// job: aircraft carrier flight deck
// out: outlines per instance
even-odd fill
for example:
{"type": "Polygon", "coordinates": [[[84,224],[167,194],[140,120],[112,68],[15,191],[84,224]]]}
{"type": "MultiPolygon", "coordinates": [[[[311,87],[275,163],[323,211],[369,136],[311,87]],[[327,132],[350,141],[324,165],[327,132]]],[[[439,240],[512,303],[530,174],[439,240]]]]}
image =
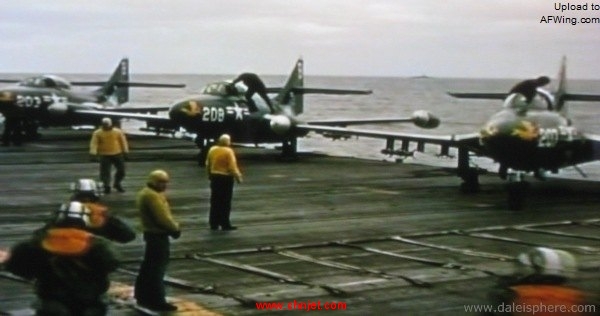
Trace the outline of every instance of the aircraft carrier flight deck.
{"type": "MultiPolygon", "coordinates": [[[[207,224],[210,189],[205,170],[195,161],[196,147],[190,141],[129,135],[131,151],[124,183],[125,193],[112,193],[101,198],[112,212],[136,226],[135,194],[145,184],[148,173],[157,168],[165,169],[171,176],[168,193],[176,220],[182,225],[182,236],[171,244],[171,260],[166,279],[169,300],[177,302],[181,310],[170,315],[264,315],[276,312],[275,304],[268,308],[263,303],[281,303],[279,312],[320,307],[310,313],[356,315],[375,314],[456,315],[469,314],[464,307],[489,303],[486,295],[499,275],[509,274],[519,253],[535,246],[548,246],[568,250],[578,258],[580,269],[573,282],[592,293],[600,291],[600,213],[600,183],[556,179],[532,184],[526,206],[520,211],[507,211],[504,183],[494,174],[482,175],[480,193],[469,195],[459,193],[460,180],[453,169],[301,153],[296,161],[280,161],[278,151],[252,148],[235,148],[245,181],[234,188],[232,223],[240,228],[235,231],[211,231],[207,224]]],[[[87,160],[90,131],[43,130],[43,139],[20,146],[0,148],[0,206],[0,249],[6,250],[19,241],[27,239],[60,204],[68,200],[70,183],[81,178],[97,179],[98,165],[87,160]]],[[[133,242],[115,245],[122,261],[121,268],[111,275],[110,315],[136,315],[143,312],[134,308],[129,297],[143,253],[143,241],[140,233],[133,242]]],[[[0,315],[32,315],[31,303],[35,297],[32,284],[0,269],[0,315]]]]}

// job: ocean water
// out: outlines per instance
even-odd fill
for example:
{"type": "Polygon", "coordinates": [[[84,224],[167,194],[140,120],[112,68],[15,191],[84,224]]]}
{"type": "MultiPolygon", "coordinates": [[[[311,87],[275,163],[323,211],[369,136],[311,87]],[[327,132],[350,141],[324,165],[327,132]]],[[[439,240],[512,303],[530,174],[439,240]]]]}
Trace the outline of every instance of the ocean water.
{"type": "MultiPolygon", "coordinates": [[[[435,135],[464,134],[478,131],[487,118],[501,108],[501,100],[461,100],[449,96],[446,92],[506,92],[521,78],[508,79],[441,78],[429,77],[406,78],[396,77],[349,77],[315,76],[305,75],[305,86],[316,88],[363,89],[374,91],[369,95],[327,95],[311,94],[305,96],[304,113],[297,118],[304,121],[330,119],[341,119],[403,117],[410,116],[414,110],[427,110],[440,118],[442,123],[437,129],[424,130],[410,124],[362,125],[354,127],[364,129],[431,134],[435,135]]],[[[140,75],[132,74],[131,81],[154,82],[183,83],[187,86],[182,89],[161,89],[131,88],[130,93],[130,103],[123,106],[169,105],[175,100],[197,93],[206,84],[214,81],[232,79],[236,75],[182,75],[166,74],[140,75]]],[[[354,138],[343,140],[332,140],[311,132],[307,137],[299,139],[298,145],[300,151],[312,151],[332,155],[391,161],[396,159],[380,153],[386,142],[380,139],[354,138]]],[[[584,132],[600,134],[600,102],[569,102],[569,113],[575,125],[584,132]]],[[[404,163],[414,163],[452,167],[456,166],[456,160],[448,157],[436,157],[438,147],[428,146],[424,154],[420,154],[404,159],[404,163]]],[[[568,91],[573,93],[600,94],[600,80],[568,80],[568,91]]],[[[600,180],[600,164],[592,163],[580,166],[588,175],[590,180],[600,180]]],[[[61,76],[71,80],[105,80],[107,75],[85,75],[65,74],[61,76]]],[[[282,86],[287,76],[263,76],[266,86],[282,86]]],[[[488,159],[476,158],[473,163],[496,172],[497,167],[488,159]]],[[[560,173],[560,177],[582,178],[572,167],[560,173]]],[[[123,126],[131,132],[135,132],[143,124],[127,121],[123,126]]],[[[23,75],[11,74],[2,78],[23,78],[23,75]]]]}

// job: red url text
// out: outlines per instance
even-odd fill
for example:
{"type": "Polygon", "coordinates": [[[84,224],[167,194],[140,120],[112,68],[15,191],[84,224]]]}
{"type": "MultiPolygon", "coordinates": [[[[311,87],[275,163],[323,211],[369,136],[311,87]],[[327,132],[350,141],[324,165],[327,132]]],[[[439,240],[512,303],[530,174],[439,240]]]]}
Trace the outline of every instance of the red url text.
{"type": "Polygon", "coordinates": [[[346,310],[347,304],[343,302],[331,302],[311,301],[310,300],[304,301],[297,301],[295,300],[290,302],[259,302],[255,303],[258,310],[303,310],[307,311],[320,310],[346,310]]]}

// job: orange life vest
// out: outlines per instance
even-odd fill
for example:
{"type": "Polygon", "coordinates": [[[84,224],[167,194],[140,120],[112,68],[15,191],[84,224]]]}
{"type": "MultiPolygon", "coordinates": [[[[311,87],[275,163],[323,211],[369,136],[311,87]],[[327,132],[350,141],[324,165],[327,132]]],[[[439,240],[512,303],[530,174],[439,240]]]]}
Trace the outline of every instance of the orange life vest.
{"type": "Polygon", "coordinates": [[[564,286],[552,285],[518,285],[510,288],[517,294],[513,302],[515,309],[512,314],[522,316],[530,315],[545,316],[555,316],[559,315],[563,316],[586,315],[583,311],[581,312],[577,311],[584,309],[585,299],[585,294],[578,290],[564,286]]]}

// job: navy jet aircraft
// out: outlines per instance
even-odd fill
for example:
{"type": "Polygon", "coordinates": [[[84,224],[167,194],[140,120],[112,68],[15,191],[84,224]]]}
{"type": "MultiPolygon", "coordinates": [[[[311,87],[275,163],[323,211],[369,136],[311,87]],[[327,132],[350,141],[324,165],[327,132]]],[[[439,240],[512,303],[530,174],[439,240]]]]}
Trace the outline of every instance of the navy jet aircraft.
{"type": "MultiPolygon", "coordinates": [[[[281,88],[267,88],[267,92],[278,94],[272,101],[275,109],[273,114],[264,102],[252,113],[243,92],[243,86],[238,88],[230,82],[225,81],[208,84],[199,95],[191,96],[175,102],[171,106],[161,109],[168,112],[168,116],[131,113],[119,113],[116,117],[142,120],[146,122],[149,130],[161,131],[173,131],[182,128],[188,132],[196,134],[196,143],[200,149],[199,162],[204,163],[203,157],[214,140],[224,133],[228,133],[235,144],[248,144],[281,143],[283,157],[295,157],[297,149],[297,138],[305,136],[311,131],[319,132],[321,127],[331,131],[352,124],[372,124],[394,122],[412,122],[424,128],[435,128],[439,123],[439,119],[425,111],[418,111],[408,118],[394,118],[347,120],[330,120],[303,122],[297,116],[303,112],[303,95],[309,93],[334,94],[370,94],[372,91],[333,89],[309,88],[304,87],[303,59],[298,59],[285,85],[281,88]]],[[[263,101],[256,97],[255,103],[259,105],[263,101]]]]}
{"type": "Polygon", "coordinates": [[[38,127],[84,125],[98,125],[102,117],[95,110],[112,111],[149,111],[149,109],[131,108],[123,108],[115,107],[129,100],[129,87],[150,87],[181,88],[185,85],[173,84],[129,82],[129,62],[127,58],[123,58],[119,63],[108,81],[92,82],[74,81],[70,82],[61,77],[54,75],[44,75],[31,77],[20,81],[14,80],[0,79],[0,82],[14,84],[0,88],[0,113],[6,118],[17,118],[26,122],[26,138],[34,138],[38,135],[37,131],[38,127]],[[81,89],[74,89],[73,86],[101,86],[97,89],[89,91],[81,89]]]}
{"type": "Polygon", "coordinates": [[[479,188],[479,170],[470,166],[470,153],[491,158],[499,164],[499,174],[502,179],[508,180],[508,204],[510,209],[516,210],[522,208],[528,185],[524,180],[525,174],[532,173],[538,178],[543,179],[546,172],[557,173],[559,169],[599,159],[600,155],[600,136],[586,134],[578,130],[566,115],[566,101],[600,101],[600,95],[571,94],[566,91],[566,58],[562,59],[556,91],[552,92],[542,88],[537,88],[537,95],[528,103],[524,95],[517,93],[449,93],[455,97],[460,98],[504,100],[502,109],[489,118],[478,133],[445,136],[382,132],[378,131],[350,129],[342,132],[338,129],[333,131],[340,136],[344,134],[386,139],[386,148],[381,152],[393,155],[409,155],[410,142],[417,142],[417,151],[423,151],[425,144],[435,144],[441,146],[441,155],[449,156],[449,147],[458,148],[458,175],[463,181],[460,188],[464,192],[477,192],[479,188]],[[401,141],[402,146],[400,150],[395,149],[395,140],[401,141]]]}

